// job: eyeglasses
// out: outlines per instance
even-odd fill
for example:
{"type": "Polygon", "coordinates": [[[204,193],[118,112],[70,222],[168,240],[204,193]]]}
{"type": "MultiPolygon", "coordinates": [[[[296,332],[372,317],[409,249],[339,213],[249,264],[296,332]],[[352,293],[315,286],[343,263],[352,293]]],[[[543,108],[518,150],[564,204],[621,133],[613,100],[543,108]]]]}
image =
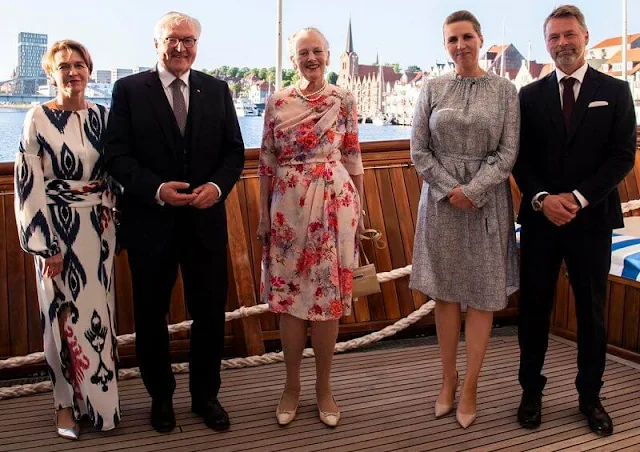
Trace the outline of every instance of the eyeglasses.
{"type": "Polygon", "coordinates": [[[165,37],[164,40],[168,47],[172,48],[177,47],[178,43],[181,42],[185,48],[191,48],[195,46],[197,42],[197,39],[195,38],[190,37],[182,39],[177,38],[173,37],[165,37]]]}

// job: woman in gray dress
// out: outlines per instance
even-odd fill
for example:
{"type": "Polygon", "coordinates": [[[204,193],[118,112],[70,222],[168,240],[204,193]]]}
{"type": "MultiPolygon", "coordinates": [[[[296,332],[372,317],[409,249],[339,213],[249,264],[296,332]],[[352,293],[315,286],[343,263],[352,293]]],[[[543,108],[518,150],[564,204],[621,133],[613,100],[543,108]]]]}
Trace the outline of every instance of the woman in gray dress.
{"type": "Polygon", "coordinates": [[[475,420],[477,384],[492,326],[493,312],[503,309],[507,303],[507,297],[517,289],[518,271],[512,202],[507,179],[517,157],[519,134],[519,107],[516,89],[508,80],[482,70],[478,63],[479,52],[483,42],[480,24],[469,11],[459,11],[447,16],[443,28],[445,47],[455,63],[455,72],[425,82],[416,105],[411,141],[411,156],[417,170],[424,180],[418,214],[410,286],[436,299],[435,316],[443,370],[442,388],[435,404],[435,416],[440,417],[452,411],[458,380],[456,357],[461,321],[461,311],[466,309],[465,331],[467,360],[466,371],[456,415],[457,422],[465,429],[475,420]]]}

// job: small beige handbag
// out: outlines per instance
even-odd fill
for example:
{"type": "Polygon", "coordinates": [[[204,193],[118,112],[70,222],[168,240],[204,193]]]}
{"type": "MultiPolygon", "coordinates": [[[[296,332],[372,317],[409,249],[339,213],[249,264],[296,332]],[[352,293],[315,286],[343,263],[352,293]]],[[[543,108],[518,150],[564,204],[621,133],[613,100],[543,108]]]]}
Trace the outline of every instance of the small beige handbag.
{"type": "Polygon", "coordinates": [[[374,229],[367,229],[360,236],[360,255],[364,258],[365,264],[354,269],[353,276],[352,297],[355,298],[382,292],[377,277],[377,272],[374,264],[370,263],[362,245],[362,240],[371,240],[377,248],[382,249],[387,245],[381,239],[382,234],[378,231],[374,229]]]}

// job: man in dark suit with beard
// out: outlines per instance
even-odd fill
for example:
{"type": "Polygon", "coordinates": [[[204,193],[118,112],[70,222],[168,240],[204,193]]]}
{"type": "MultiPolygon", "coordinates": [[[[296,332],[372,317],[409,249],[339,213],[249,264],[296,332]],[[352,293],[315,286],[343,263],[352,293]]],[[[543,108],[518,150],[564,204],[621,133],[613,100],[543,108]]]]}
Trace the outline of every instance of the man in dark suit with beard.
{"type": "Polygon", "coordinates": [[[544,30],[547,49],[556,64],[556,70],[544,78],[523,88],[520,93],[522,122],[520,153],[513,173],[523,196],[519,218],[521,225],[521,287],[519,337],[521,354],[519,375],[523,396],[518,412],[518,420],[523,427],[534,428],[541,424],[541,396],[547,379],[541,374],[548,342],[549,325],[556,282],[561,262],[565,261],[575,297],[578,331],[578,373],[575,382],[579,395],[579,409],[586,416],[591,431],[607,436],[613,432],[613,423],[599,399],[606,359],[606,334],[604,315],[607,279],[611,261],[611,229],[624,226],[617,186],[633,166],[636,147],[636,120],[629,86],[624,82],[590,68],[585,61],[585,51],[589,36],[583,15],[576,6],[564,5],[555,9],[545,21],[544,30]]]}
{"type": "Polygon", "coordinates": [[[235,111],[227,84],[191,68],[196,56],[201,27],[197,20],[184,14],[172,12],[162,17],[155,27],[155,44],[159,62],[154,69],[119,80],[114,86],[106,140],[105,161],[107,171],[125,188],[121,204],[121,242],[127,249],[132,278],[136,334],[136,351],[144,383],[152,399],[151,422],[156,431],[167,432],[176,427],[172,404],[175,382],[169,362],[169,341],[166,319],[169,310],[171,293],[179,265],[183,278],[186,303],[192,319],[190,358],[190,388],[193,412],[203,417],[206,424],[217,431],[229,428],[229,417],[217,399],[220,383],[220,364],[223,350],[225,305],[227,294],[227,233],[224,200],[240,176],[244,162],[244,147],[235,111]]]}

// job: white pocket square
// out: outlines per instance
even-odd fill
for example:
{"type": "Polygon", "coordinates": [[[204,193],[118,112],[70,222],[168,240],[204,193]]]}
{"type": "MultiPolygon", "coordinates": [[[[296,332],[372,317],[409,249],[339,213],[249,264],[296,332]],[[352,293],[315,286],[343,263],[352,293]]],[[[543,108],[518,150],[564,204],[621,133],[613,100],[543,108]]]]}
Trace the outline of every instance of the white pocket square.
{"type": "Polygon", "coordinates": [[[600,107],[609,105],[607,101],[592,101],[588,106],[588,108],[600,107]]]}

